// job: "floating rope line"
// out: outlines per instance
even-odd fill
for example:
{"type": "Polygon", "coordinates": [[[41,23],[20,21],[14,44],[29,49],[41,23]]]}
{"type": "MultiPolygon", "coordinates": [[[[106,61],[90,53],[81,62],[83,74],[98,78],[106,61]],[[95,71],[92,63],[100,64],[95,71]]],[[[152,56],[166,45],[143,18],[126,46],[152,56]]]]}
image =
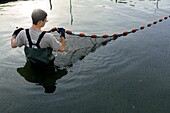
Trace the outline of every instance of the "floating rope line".
{"type": "MultiPolygon", "coordinates": [[[[99,38],[109,38],[109,37],[114,39],[111,40],[115,40],[119,37],[123,36],[127,36],[128,34],[137,32],[137,31],[145,29],[145,27],[151,27],[153,25],[157,24],[158,22],[162,22],[162,21],[167,19],[170,18],[170,14],[169,16],[164,16],[164,18],[160,18],[158,21],[156,20],[151,23],[147,24],[147,26],[140,26],[140,28],[134,28],[130,31],[125,31],[122,33],[118,34],[116,33],[112,35],[105,34],[101,35],[94,34],[90,35],[86,35],[86,34],[82,32],[78,33],[75,33],[70,30],[66,30],[66,33],[69,35],[83,37],[99,38]]],[[[57,31],[57,28],[55,27],[53,28],[49,31],[46,32],[52,32],[57,31]]]]}

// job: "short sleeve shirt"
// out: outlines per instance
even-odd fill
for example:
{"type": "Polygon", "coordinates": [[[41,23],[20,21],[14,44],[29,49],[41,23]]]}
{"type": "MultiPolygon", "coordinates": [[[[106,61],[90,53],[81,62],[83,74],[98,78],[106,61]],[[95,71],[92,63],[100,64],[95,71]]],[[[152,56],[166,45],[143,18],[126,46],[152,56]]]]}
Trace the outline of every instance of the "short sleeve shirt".
{"type": "MultiPolygon", "coordinates": [[[[45,33],[45,34],[41,40],[39,45],[40,45],[41,48],[45,48],[50,47],[54,50],[52,51],[58,51],[61,46],[61,43],[58,41],[57,40],[53,35],[49,33],[45,33]]],[[[25,30],[22,30],[17,36],[14,42],[14,44],[18,47],[25,46],[29,47],[29,43],[27,39],[26,32],[25,30]]],[[[29,27],[29,32],[31,39],[32,42],[35,43],[36,43],[39,37],[39,35],[43,32],[39,30],[36,30],[31,27],[30,29],[29,27]]]]}

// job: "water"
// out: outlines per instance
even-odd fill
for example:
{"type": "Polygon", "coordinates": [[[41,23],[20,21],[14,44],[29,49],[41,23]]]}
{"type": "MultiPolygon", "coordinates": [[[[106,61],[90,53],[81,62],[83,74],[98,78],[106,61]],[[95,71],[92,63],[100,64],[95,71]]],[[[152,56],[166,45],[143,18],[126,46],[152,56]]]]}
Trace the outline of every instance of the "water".
{"type": "MultiPolygon", "coordinates": [[[[98,0],[72,0],[72,17],[73,21],[71,21],[70,6],[70,1],[66,0],[52,0],[53,10],[50,10],[50,6],[48,0],[36,0],[34,1],[24,1],[12,2],[0,5],[0,18],[1,22],[0,39],[0,50],[1,54],[0,59],[0,113],[41,113],[108,113],[169,113],[170,87],[170,78],[169,74],[170,60],[169,61],[170,53],[169,38],[170,34],[168,30],[169,28],[170,19],[164,20],[164,21],[145,29],[110,42],[106,45],[98,48],[93,52],[89,53],[83,60],[79,60],[70,67],[67,68],[67,74],[56,80],[56,90],[52,93],[44,93],[44,87],[27,81],[17,72],[17,68],[25,66],[25,58],[23,48],[11,49],[10,46],[10,38],[13,31],[16,27],[22,27],[26,28],[30,26],[31,21],[30,16],[32,9],[38,6],[46,10],[49,15],[48,17],[49,23],[42,29],[47,30],[55,26],[61,26],[76,32],[84,32],[88,34],[92,34],[95,33],[99,35],[106,33],[110,34],[117,33],[122,33],[123,31],[130,30],[134,27],[138,28],[143,25],[150,23],[169,14],[169,9],[170,9],[168,0],[163,0],[159,1],[157,6],[157,1],[142,0],[121,0],[121,3],[115,3],[115,1],[105,0],[96,1],[98,0]]],[[[68,42],[75,37],[68,36],[68,42]]],[[[87,40],[82,38],[83,42],[87,40]]],[[[59,65],[63,63],[58,61],[59,65]]],[[[77,44],[76,47],[82,46],[77,44]]]]}

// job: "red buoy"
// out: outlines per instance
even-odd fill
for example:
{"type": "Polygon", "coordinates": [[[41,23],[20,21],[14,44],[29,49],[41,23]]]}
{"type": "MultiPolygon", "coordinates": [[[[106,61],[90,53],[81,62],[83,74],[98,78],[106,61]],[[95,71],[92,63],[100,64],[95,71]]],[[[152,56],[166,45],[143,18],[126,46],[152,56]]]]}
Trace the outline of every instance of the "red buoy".
{"type": "Polygon", "coordinates": [[[118,37],[118,34],[113,34],[113,37],[118,37]]]}
{"type": "Polygon", "coordinates": [[[150,27],[152,24],[149,23],[147,26],[148,27],[150,27]]]}
{"type": "Polygon", "coordinates": [[[160,17],[159,22],[162,22],[164,20],[161,18],[160,17]]]}
{"type": "Polygon", "coordinates": [[[126,31],[125,31],[123,32],[123,36],[125,36],[129,33],[126,31]]]}
{"type": "Polygon", "coordinates": [[[157,23],[156,19],[154,22],[153,20],[153,24],[157,24],[157,23]]]}
{"type": "Polygon", "coordinates": [[[116,40],[118,38],[118,34],[116,33],[117,34],[113,34],[113,40],[116,40]]]}
{"type": "Polygon", "coordinates": [[[97,35],[96,34],[92,34],[91,37],[93,38],[97,38],[97,35]]]}
{"type": "Polygon", "coordinates": [[[84,33],[80,33],[79,35],[80,37],[84,37],[86,35],[84,33]]]}
{"type": "Polygon", "coordinates": [[[164,16],[164,19],[167,19],[168,17],[169,16],[164,16]]]}
{"type": "Polygon", "coordinates": [[[54,29],[53,27],[50,31],[54,32],[55,31],[57,30],[55,26],[54,29]]]}
{"type": "Polygon", "coordinates": [[[132,31],[134,33],[138,30],[135,28],[133,28],[132,31]]]}
{"type": "Polygon", "coordinates": [[[140,28],[141,30],[145,28],[146,27],[142,26],[140,28]]]}
{"type": "Polygon", "coordinates": [[[103,38],[107,38],[108,36],[108,34],[103,34],[103,38]]]}
{"type": "Polygon", "coordinates": [[[67,35],[68,34],[72,34],[72,31],[70,30],[66,30],[67,35]]]}

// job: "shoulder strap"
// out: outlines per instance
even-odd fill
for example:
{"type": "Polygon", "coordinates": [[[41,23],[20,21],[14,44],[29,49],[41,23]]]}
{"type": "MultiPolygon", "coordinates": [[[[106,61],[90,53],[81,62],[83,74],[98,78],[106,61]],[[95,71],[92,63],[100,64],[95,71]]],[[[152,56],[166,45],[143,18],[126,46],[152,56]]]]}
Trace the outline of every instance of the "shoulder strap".
{"type": "Polygon", "coordinates": [[[26,34],[29,44],[30,48],[32,48],[33,42],[32,44],[31,38],[29,33],[29,29],[26,29],[26,34]]]}
{"type": "Polygon", "coordinates": [[[40,34],[36,44],[33,44],[31,40],[30,34],[29,33],[29,29],[26,29],[26,33],[29,44],[29,47],[32,48],[32,45],[36,45],[38,49],[41,48],[39,44],[41,40],[45,34],[47,32],[44,31],[40,34]]]}
{"type": "Polygon", "coordinates": [[[42,39],[46,32],[44,30],[39,36],[39,37],[36,44],[35,45],[39,48],[41,48],[39,44],[40,44],[41,39],[42,39]]]}

